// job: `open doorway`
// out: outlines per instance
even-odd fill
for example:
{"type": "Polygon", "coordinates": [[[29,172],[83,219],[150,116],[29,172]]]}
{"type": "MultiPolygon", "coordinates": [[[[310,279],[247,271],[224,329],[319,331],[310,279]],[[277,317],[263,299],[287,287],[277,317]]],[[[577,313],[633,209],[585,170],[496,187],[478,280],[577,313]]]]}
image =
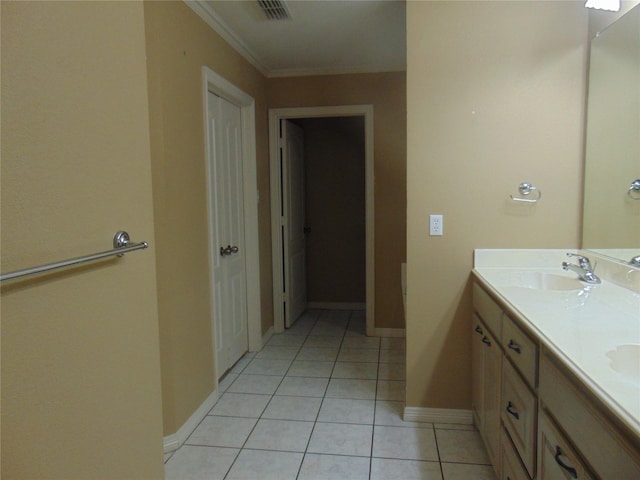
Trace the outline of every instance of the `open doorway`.
{"type": "MultiPolygon", "coordinates": [[[[359,220],[362,228],[358,228],[358,224],[345,227],[347,219],[329,218],[323,218],[324,226],[320,223],[304,225],[311,249],[309,257],[310,278],[309,287],[310,296],[306,306],[318,308],[366,308],[367,335],[374,334],[374,292],[373,195],[373,107],[369,105],[359,106],[313,107],[278,109],[270,109],[270,139],[272,239],[274,301],[274,331],[279,334],[291,320],[291,294],[301,289],[299,269],[293,270],[289,262],[291,257],[290,250],[291,237],[288,230],[291,221],[296,221],[288,205],[291,170],[288,165],[286,140],[283,136],[283,126],[306,126],[320,137],[327,132],[325,119],[334,118],[339,122],[331,127],[341,129],[345,135],[348,129],[359,129],[364,159],[361,165],[343,172],[341,180],[357,176],[360,167],[361,188],[359,201],[350,201],[349,208],[344,208],[339,214],[352,215],[362,206],[359,220]],[[340,235],[340,220],[346,229],[342,238],[334,238],[340,235]],[[338,293],[342,281],[351,284],[338,293]],[[335,299],[328,302],[316,301],[324,298],[335,299]],[[363,243],[358,248],[359,235],[363,243]],[[345,263],[340,269],[341,258],[345,263]],[[341,278],[337,278],[336,272],[340,272],[341,278]]],[[[315,223],[320,219],[317,215],[329,216],[330,205],[308,205],[308,213],[316,215],[315,223]]],[[[332,181],[331,165],[326,165],[324,172],[318,170],[328,183],[332,181]]],[[[312,184],[314,189],[331,190],[331,185],[321,186],[312,184]]],[[[316,191],[306,197],[322,202],[316,191]]],[[[352,147],[356,148],[357,139],[351,139],[352,147]]],[[[348,187],[344,184],[333,186],[337,188],[348,187]]],[[[353,190],[350,195],[356,194],[358,187],[353,190]]],[[[323,168],[316,164],[311,169],[323,168]]],[[[299,311],[294,309],[293,316],[299,311]]]]}

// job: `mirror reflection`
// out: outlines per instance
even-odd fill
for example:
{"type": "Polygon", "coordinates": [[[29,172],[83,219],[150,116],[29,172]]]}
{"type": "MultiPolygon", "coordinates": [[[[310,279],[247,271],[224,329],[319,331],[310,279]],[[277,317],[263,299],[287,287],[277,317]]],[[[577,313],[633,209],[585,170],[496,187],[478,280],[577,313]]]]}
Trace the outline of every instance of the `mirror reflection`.
{"type": "Polygon", "coordinates": [[[628,262],[640,254],[640,191],[634,190],[633,183],[640,178],[640,4],[632,9],[592,40],[591,49],[587,114],[583,238],[583,247],[628,262]]]}

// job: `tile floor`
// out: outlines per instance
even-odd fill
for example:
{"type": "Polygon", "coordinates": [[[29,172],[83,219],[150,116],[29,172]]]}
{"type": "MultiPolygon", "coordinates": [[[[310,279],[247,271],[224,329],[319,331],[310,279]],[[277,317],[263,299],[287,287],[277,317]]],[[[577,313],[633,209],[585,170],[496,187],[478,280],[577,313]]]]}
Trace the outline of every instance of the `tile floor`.
{"type": "Polygon", "coordinates": [[[165,459],[166,480],[226,479],[259,480],[315,479],[342,480],[355,479],[496,480],[478,433],[470,426],[406,422],[402,421],[405,389],[405,339],[365,337],[364,311],[309,310],[285,333],[273,336],[260,352],[246,354],[219,384],[220,398],[183,446],[165,459]]]}

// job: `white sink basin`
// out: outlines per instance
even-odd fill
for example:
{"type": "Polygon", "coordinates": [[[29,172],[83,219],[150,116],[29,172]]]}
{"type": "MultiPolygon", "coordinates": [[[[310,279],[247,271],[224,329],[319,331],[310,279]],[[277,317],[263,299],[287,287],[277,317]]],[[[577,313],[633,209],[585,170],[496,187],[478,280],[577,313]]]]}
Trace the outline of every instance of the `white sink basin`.
{"type": "Polygon", "coordinates": [[[576,278],[558,274],[534,271],[520,270],[514,271],[504,271],[497,273],[497,278],[493,279],[496,284],[501,286],[523,288],[537,290],[566,291],[580,291],[588,286],[576,278]]]}
{"type": "Polygon", "coordinates": [[[546,290],[581,290],[586,286],[580,280],[559,275],[547,273],[531,272],[527,272],[527,275],[523,276],[522,280],[524,284],[519,286],[527,288],[546,290]]]}
{"type": "Polygon", "coordinates": [[[617,347],[617,348],[606,353],[610,360],[610,367],[628,380],[636,382],[640,382],[640,344],[625,344],[617,347]]]}

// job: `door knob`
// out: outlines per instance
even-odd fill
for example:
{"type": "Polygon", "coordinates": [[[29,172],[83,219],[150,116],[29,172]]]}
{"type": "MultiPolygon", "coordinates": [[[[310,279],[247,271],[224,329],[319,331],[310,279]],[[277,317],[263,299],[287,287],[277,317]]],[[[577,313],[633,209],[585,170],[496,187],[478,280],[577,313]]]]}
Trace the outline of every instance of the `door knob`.
{"type": "Polygon", "coordinates": [[[220,247],[220,255],[224,257],[225,256],[230,255],[239,251],[239,248],[236,246],[232,246],[228,245],[227,247],[220,247]]]}

